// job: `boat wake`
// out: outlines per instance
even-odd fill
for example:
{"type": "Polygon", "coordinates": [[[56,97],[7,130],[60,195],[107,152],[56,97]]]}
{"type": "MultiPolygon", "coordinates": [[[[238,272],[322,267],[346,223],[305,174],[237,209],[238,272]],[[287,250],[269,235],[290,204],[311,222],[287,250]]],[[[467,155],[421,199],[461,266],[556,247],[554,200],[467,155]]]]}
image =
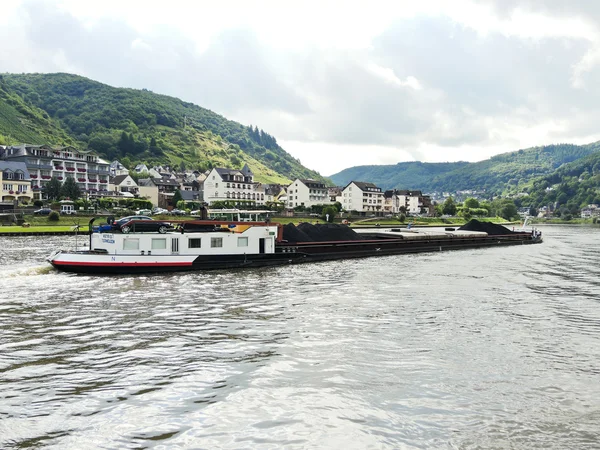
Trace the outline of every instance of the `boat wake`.
{"type": "Polygon", "coordinates": [[[15,278],[27,276],[32,276],[47,275],[56,271],[52,266],[36,266],[38,267],[20,268],[22,269],[10,270],[3,273],[2,272],[2,276],[10,278],[15,278]]]}

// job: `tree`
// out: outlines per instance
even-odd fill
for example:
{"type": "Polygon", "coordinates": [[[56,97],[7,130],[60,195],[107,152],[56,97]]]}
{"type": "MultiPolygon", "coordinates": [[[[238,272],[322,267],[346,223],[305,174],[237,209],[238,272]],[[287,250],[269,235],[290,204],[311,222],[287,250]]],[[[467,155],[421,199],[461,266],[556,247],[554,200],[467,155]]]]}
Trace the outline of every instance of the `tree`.
{"type": "Polygon", "coordinates": [[[518,215],[518,211],[516,206],[513,201],[509,200],[510,199],[505,199],[502,203],[499,211],[499,215],[505,219],[510,220],[518,215]]]}
{"type": "Polygon", "coordinates": [[[127,133],[123,131],[117,145],[119,149],[121,154],[124,155],[128,153],[129,151],[129,141],[127,133]]]}
{"type": "Polygon", "coordinates": [[[465,208],[473,209],[481,207],[480,206],[480,204],[478,200],[474,198],[468,198],[464,201],[463,206],[465,208]]]}
{"type": "Polygon", "coordinates": [[[442,208],[443,213],[452,216],[456,215],[457,207],[452,197],[450,195],[445,201],[442,208]]]}
{"type": "Polygon", "coordinates": [[[158,156],[162,155],[162,151],[159,147],[154,137],[152,137],[150,141],[150,143],[149,150],[152,155],[158,156]]]}
{"type": "Polygon", "coordinates": [[[332,206],[328,206],[323,209],[322,214],[322,219],[328,222],[332,223],[337,213],[337,212],[336,208],[332,206]]]}
{"type": "Polygon", "coordinates": [[[61,188],[61,196],[72,200],[76,200],[81,197],[81,191],[74,178],[68,176],[61,188]]]}
{"type": "Polygon", "coordinates": [[[46,197],[50,200],[56,200],[60,198],[61,192],[61,183],[56,177],[52,177],[50,181],[43,187],[43,192],[46,197]]]}
{"type": "Polygon", "coordinates": [[[180,190],[179,189],[174,192],[173,200],[173,204],[176,205],[177,205],[179,201],[183,200],[180,190]]]}

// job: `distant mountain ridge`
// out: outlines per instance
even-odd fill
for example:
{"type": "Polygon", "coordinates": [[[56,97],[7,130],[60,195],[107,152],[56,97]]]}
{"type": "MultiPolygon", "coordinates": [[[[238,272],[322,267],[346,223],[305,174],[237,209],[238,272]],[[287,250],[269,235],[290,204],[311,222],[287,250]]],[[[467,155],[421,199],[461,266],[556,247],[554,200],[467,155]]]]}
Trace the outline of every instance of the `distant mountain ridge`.
{"type": "Polygon", "coordinates": [[[214,167],[241,168],[246,162],[253,171],[257,180],[263,182],[285,183],[297,177],[327,180],[317,172],[306,168],[279,145],[274,137],[256,127],[242,125],[204,108],[176,98],[157,94],[147,90],[116,88],[76,75],[58,73],[54,74],[0,74],[0,138],[21,142],[60,145],[70,144],[94,150],[109,160],[120,158],[134,165],[139,162],[177,167],[183,163],[186,167],[204,170],[214,167]],[[34,128],[22,126],[24,118],[31,115],[37,120],[34,128]]]}
{"type": "Polygon", "coordinates": [[[329,177],[337,185],[346,185],[350,180],[371,181],[383,189],[419,189],[426,192],[454,192],[462,190],[474,190],[491,194],[499,194],[508,192],[529,182],[534,178],[549,175],[561,166],[600,151],[600,141],[586,145],[561,144],[535,147],[497,155],[489,159],[474,163],[463,162],[437,163],[406,162],[393,165],[369,166],[360,166],[349,168],[329,177]]]}
{"type": "Polygon", "coordinates": [[[430,185],[433,178],[444,175],[450,172],[462,169],[470,164],[466,162],[426,163],[415,161],[417,162],[402,162],[395,165],[372,165],[358,166],[345,169],[340,172],[329,177],[336,185],[342,186],[347,184],[351,181],[365,181],[372,182],[383,189],[427,189],[430,185]]]}

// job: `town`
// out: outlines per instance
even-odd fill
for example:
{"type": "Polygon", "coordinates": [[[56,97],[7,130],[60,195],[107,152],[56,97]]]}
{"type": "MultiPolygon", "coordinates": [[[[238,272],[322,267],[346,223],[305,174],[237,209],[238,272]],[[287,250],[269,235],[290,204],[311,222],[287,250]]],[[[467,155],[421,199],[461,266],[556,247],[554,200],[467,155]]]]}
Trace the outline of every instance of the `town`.
{"type": "Polygon", "coordinates": [[[148,201],[148,207],[155,207],[167,211],[183,211],[187,208],[196,209],[203,205],[211,207],[266,208],[279,211],[309,211],[339,204],[343,210],[358,216],[381,216],[401,214],[431,216],[435,213],[431,197],[417,190],[384,190],[370,182],[353,181],[342,187],[328,187],[321,181],[309,179],[296,179],[286,186],[278,184],[265,184],[255,181],[253,173],[246,163],[242,169],[228,168],[214,168],[203,173],[198,171],[174,170],[168,167],[148,167],[143,164],[137,165],[131,172],[118,161],[107,162],[93,152],[69,147],[57,147],[24,144],[16,146],[0,146],[0,172],[2,176],[2,204],[11,208],[16,205],[41,205],[53,199],[49,187],[53,179],[61,184],[72,183],[78,188],[81,198],[93,204],[100,199],[126,200],[139,199],[148,201]]]}

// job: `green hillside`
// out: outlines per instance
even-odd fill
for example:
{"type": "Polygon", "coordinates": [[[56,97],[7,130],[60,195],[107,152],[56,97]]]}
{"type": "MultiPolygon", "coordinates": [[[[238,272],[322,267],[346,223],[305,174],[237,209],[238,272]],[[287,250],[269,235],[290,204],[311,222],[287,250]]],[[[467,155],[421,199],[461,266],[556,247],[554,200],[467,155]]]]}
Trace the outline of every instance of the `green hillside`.
{"type": "MultiPolygon", "coordinates": [[[[564,213],[576,213],[581,208],[589,204],[600,204],[600,150],[594,153],[562,166],[550,174],[532,181],[529,186],[523,186],[522,191],[528,191],[529,195],[521,199],[521,203],[525,206],[531,206],[538,208],[545,206],[556,206],[558,210],[564,213]]],[[[596,147],[595,143],[591,147],[596,147]]]]}
{"type": "Polygon", "coordinates": [[[0,77],[0,144],[14,144],[24,142],[35,144],[42,144],[46,143],[55,145],[62,144],[75,144],[75,140],[68,135],[46,112],[26,103],[19,95],[9,92],[7,87],[1,75],[0,77]]]}
{"type": "Polygon", "coordinates": [[[562,165],[586,156],[600,148],[600,143],[583,146],[568,144],[561,144],[536,147],[498,155],[486,160],[470,164],[460,170],[455,170],[432,180],[431,189],[437,191],[446,191],[469,190],[485,191],[491,194],[502,194],[515,187],[526,183],[533,178],[549,174],[562,165]]]}
{"type": "Polygon", "coordinates": [[[404,189],[418,189],[428,192],[455,192],[461,190],[473,190],[486,193],[490,195],[506,193],[530,182],[534,178],[548,175],[564,164],[577,160],[600,150],[600,142],[582,146],[562,144],[536,147],[498,155],[486,160],[474,163],[427,163],[411,162],[394,165],[370,166],[360,166],[347,169],[330,177],[336,184],[344,184],[352,180],[370,181],[385,189],[393,188],[404,189]]]}
{"type": "MultiPolygon", "coordinates": [[[[296,177],[325,179],[316,172],[308,169],[281,148],[274,137],[261,130],[229,120],[211,111],[173,97],[156,94],[147,90],[116,88],[79,76],[59,73],[55,74],[4,74],[3,79],[8,89],[17,94],[27,103],[41,109],[58,122],[71,138],[111,160],[118,158],[134,164],[141,162],[151,165],[158,164],[168,164],[178,167],[182,162],[188,168],[204,170],[214,167],[241,167],[247,162],[259,182],[285,182],[296,177]]],[[[28,142],[32,139],[21,139],[28,142]]]]}
{"type": "Polygon", "coordinates": [[[330,179],[337,185],[343,186],[347,184],[351,181],[369,181],[374,183],[383,189],[426,189],[431,186],[432,178],[438,176],[466,167],[470,163],[464,162],[439,163],[405,162],[394,165],[371,165],[351,167],[331,176],[330,179]]]}

